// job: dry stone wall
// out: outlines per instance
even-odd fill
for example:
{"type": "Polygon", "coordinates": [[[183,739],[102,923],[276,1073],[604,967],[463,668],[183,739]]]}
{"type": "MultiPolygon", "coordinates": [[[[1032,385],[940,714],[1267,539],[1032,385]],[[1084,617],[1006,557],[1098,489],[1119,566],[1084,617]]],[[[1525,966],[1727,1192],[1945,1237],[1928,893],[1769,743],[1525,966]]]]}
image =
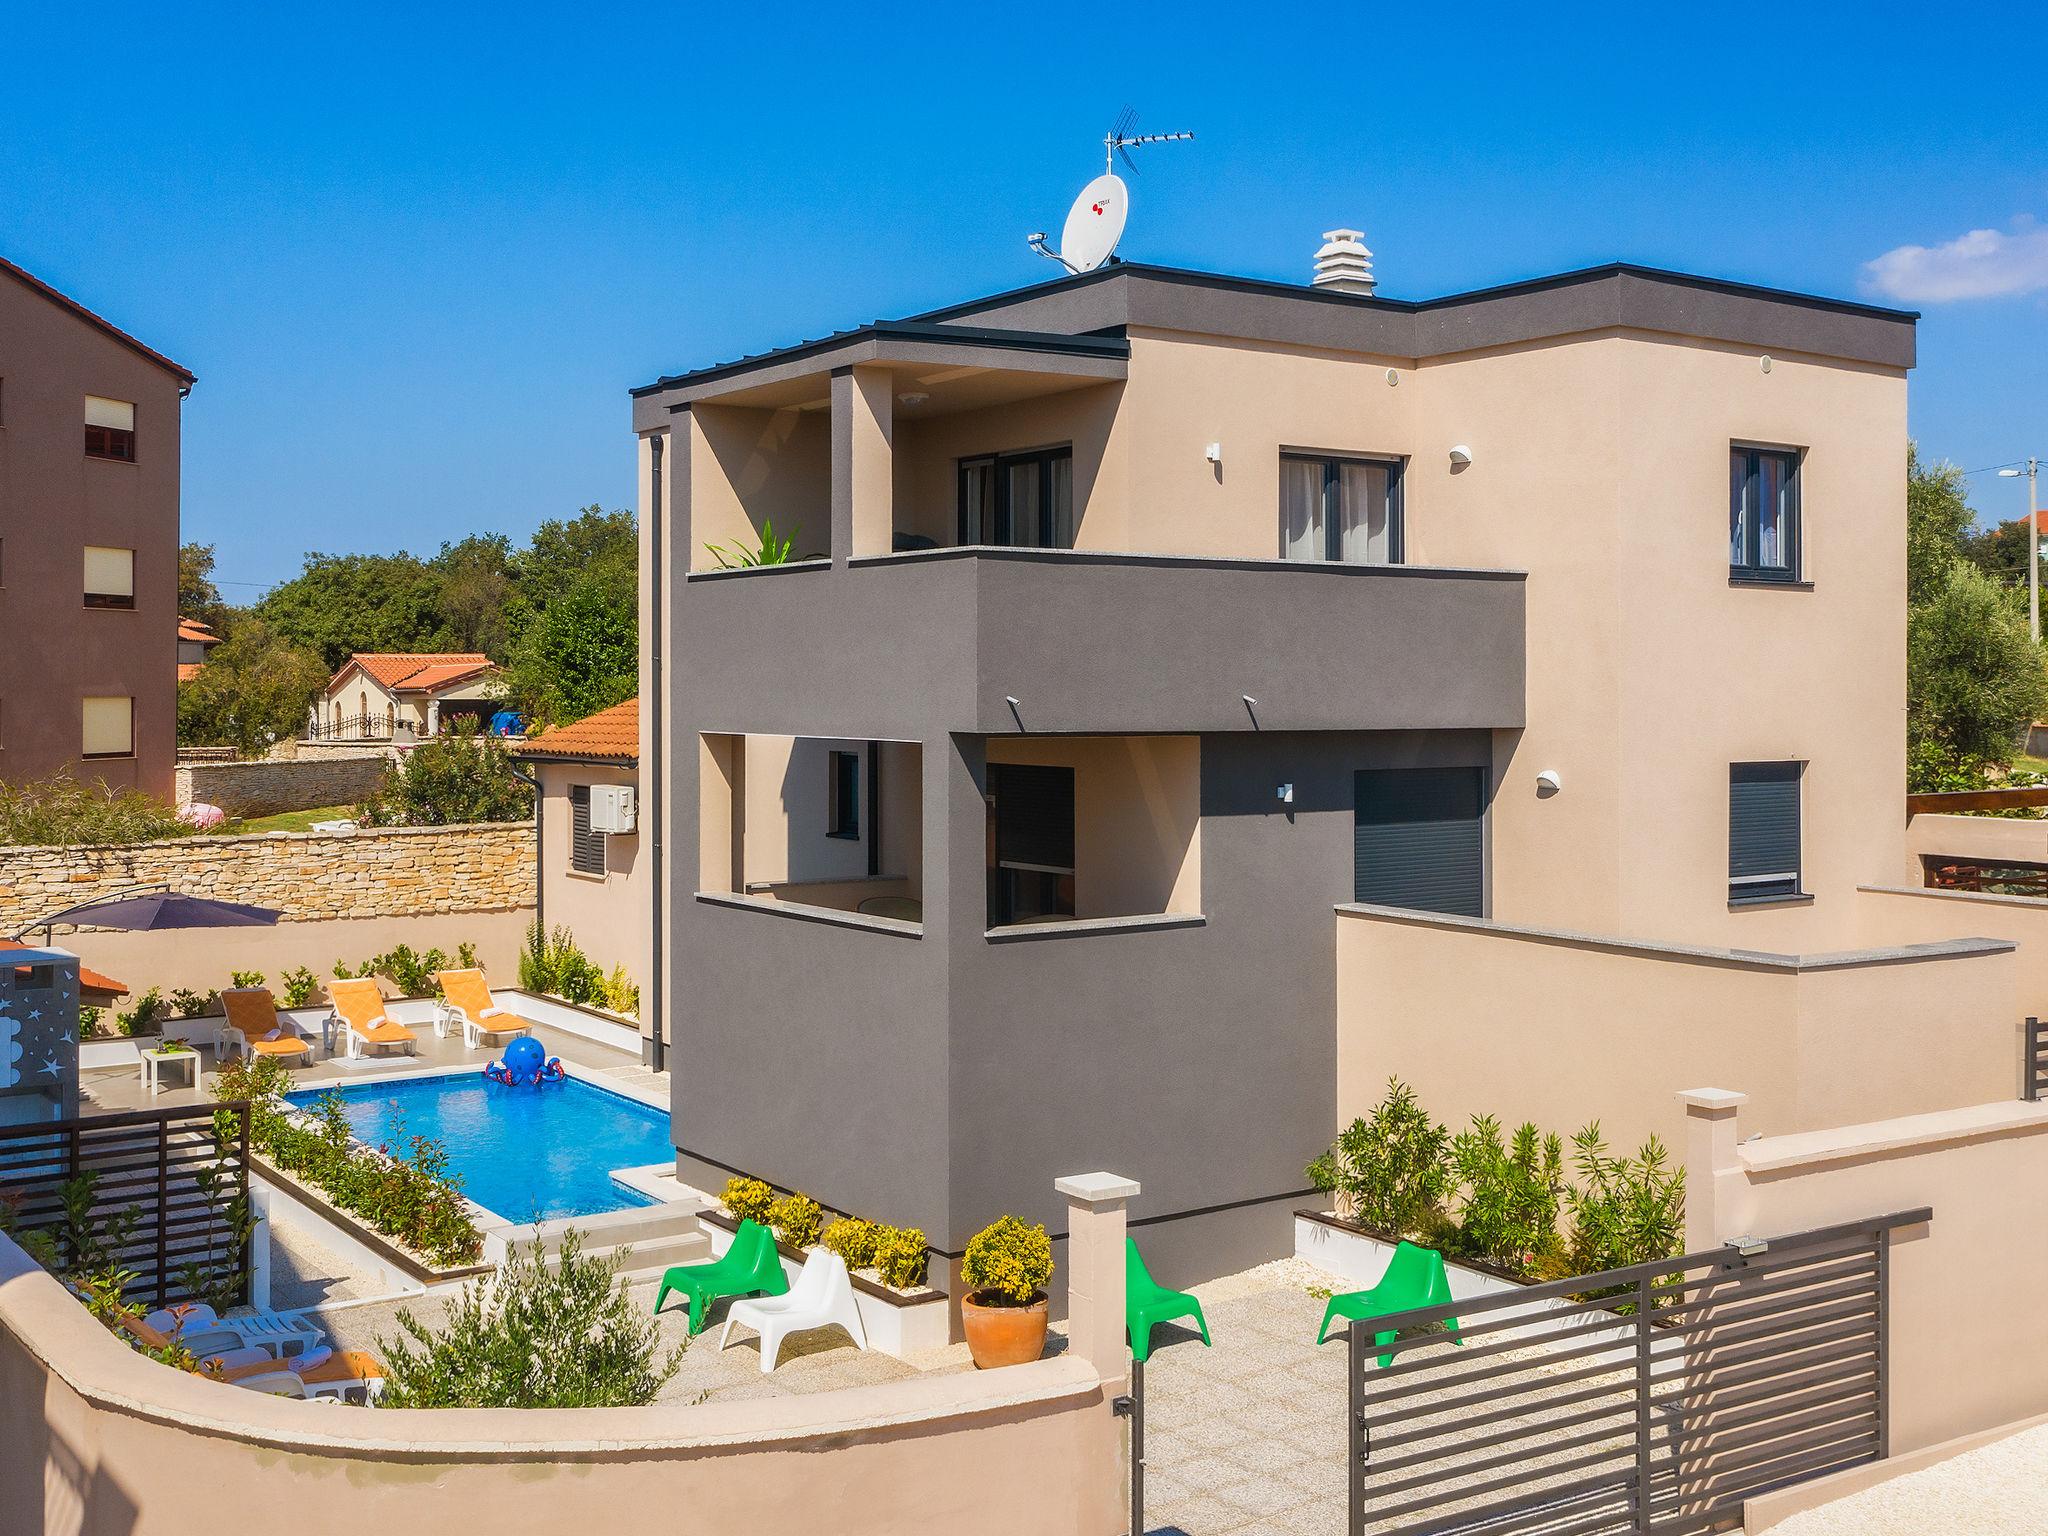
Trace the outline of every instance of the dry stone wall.
{"type": "Polygon", "coordinates": [[[11,933],[47,914],[137,885],[163,885],[185,893],[274,908],[287,922],[513,910],[532,906],[535,895],[535,840],[532,822],[445,827],[364,830],[351,834],[267,834],[191,838],[109,847],[0,847],[0,934],[11,933]]]}
{"type": "Polygon", "coordinates": [[[357,805],[379,787],[389,766],[389,753],[374,751],[279,760],[182,764],[176,768],[176,802],[181,806],[195,802],[219,806],[228,816],[248,818],[335,805],[357,805]]]}

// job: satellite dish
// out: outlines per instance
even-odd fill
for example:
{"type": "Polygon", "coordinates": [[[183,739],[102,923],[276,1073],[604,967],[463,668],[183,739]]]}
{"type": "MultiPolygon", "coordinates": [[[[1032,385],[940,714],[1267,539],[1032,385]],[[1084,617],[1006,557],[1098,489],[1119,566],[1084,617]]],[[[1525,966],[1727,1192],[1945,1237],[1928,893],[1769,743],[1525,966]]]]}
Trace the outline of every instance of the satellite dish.
{"type": "Polygon", "coordinates": [[[1075,200],[1062,231],[1059,259],[1074,273],[1085,273],[1100,267],[1112,255],[1124,231],[1128,217],[1129,201],[1126,185],[1116,174],[1106,173],[1088,183],[1075,200]]]}

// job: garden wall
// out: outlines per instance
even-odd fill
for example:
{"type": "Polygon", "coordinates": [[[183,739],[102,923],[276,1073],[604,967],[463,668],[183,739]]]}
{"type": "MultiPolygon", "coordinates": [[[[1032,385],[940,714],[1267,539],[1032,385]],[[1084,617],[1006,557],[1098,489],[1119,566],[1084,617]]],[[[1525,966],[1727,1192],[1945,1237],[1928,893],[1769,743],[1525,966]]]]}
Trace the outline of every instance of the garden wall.
{"type": "MultiPolygon", "coordinates": [[[[1493,1113],[1511,1127],[1524,1118],[1564,1135],[1597,1118],[1611,1146],[1631,1149],[1652,1131],[1675,1149],[1685,1124],[1675,1092],[1693,1082],[1740,1080],[1751,1092],[1753,1128],[1774,1135],[1868,1118],[1963,1106],[2017,1095],[2022,1022],[2013,1009],[2020,955],[2003,939],[1958,939],[1828,955],[1795,956],[1653,944],[1374,907],[1344,906],[1336,914],[1339,1123],[1377,1104],[1391,1075],[1408,1080],[1432,1115],[1457,1130],[1475,1113],[1493,1113]]],[[[1971,931],[1951,917],[1948,933],[1971,931]]]]}
{"type": "Polygon", "coordinates": [[[240,762],[180,764],[175,772],[175,799],[180,806],[195,802],[218,806],[231,817],[256,817],[336,805],[353,806],[370,796],[381,784],[389,767],[386,753],[371,755],[334,755],[240,762]]]}

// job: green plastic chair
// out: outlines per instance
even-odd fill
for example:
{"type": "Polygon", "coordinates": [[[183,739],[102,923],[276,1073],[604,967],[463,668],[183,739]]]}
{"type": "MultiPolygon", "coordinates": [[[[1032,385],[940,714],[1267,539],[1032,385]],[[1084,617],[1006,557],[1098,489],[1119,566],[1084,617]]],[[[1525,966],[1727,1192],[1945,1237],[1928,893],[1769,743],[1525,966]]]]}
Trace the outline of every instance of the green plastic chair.
{"type": "Polygon", "coordinates": [[[1201,1333],[1202,1343],[1210,1345],[1209,1334],[1199,1301],[1193,1295],[1160,1286],[1150,1275],[1134,1239],[1127,1237],[1126,1252],[1127,1328],[1134,1360],[1141,1363],[1149,1357],[1151,1332],[1158,1324],[1191,1316],[1201,1333]]]}
{"type": "MultiPolygon", "coordinates": [[[[1369,1289],[1330,1297],[1316,1343],[1324,1343],[1334,1319],[1362,1320],[1453,1301],[1442,1254],[1404,1241],[1399,1242],[1380,1283],[1369,1289]]],[[[1395,1331],[1375,1332],[1374,1343],[1384,1351],[1397,1339],[1395,1331]]],[[[1456,1318],[1446,1318],[1443,1325],[1455,1344],[1462,1345],[1456,1318]]],[[[1392,1364],[1392,1352],[1381,1352],[1377,1360],[1382,1369],[1392,1364]]]]}
{"type": "Polygon", "coordinates": [[[654,1309],[657,1315],[672,1291],[684,1294],[688,1299],[690,1335],[700,1333],[708,1305],[716,1299],[761,1294],[780,1296],[787,1293],[789,1286],[773,1236],[767,1229],[749,1218],[741,1222],[726,1253],[713,1262],[672,1267],[662,1277],[654,1309]]]}

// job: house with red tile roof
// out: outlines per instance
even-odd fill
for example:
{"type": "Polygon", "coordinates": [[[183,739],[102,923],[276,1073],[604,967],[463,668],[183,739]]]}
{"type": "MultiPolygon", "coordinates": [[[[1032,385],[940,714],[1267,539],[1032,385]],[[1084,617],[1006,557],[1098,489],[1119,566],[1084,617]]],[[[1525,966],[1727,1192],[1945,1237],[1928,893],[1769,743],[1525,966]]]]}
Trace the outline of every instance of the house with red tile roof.
{"type": "Polygon", "coordinates": [[[483,653],[356,653],[334,674],[314,710],[308,733],[322,739],[386,741],[422,738],[438,734],[459,718],[472,718],[483,724],[500,707],[503,691],[500,669],[483,653]]]}
{"type": "Polygon", "coordinates": [[[537,782],[536,821],[537,850],[536,917],[548,928],[567,927],[586,956],[608,971],[621,965],[638,984],[647,984],[651,927],[651,861],[642,855],[638,816],[640,731],[639,701],[634,698],[579,721],[540,732],[513,749],[537,782]]]}
{"type": "Polygon", "coordinates": [[[181,683],[189,681],[196,676],[205,664],[212,648],[220,643],[221,637],[202,621],[180,617],[178,624],[177,665],[177,680],[181,683]]]}

